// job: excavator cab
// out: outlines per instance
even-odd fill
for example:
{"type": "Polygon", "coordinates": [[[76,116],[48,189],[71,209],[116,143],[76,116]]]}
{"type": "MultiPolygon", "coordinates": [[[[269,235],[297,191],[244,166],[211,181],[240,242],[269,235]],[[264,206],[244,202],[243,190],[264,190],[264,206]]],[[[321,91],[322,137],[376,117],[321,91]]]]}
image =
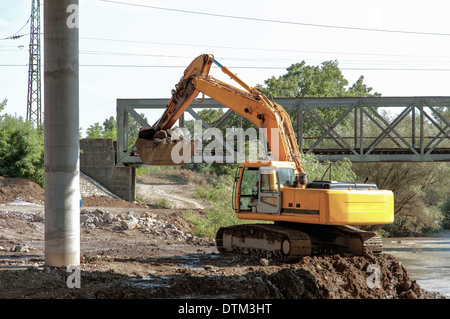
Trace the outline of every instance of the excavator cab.
{"type": "Polygon", "coordinates": [[[269,163],[245,163],[237,171],[235,180],[234,191],[236,203],[239,203],[238,207],[234,207],[237,213],[246,212],[250,212],[262,214],[272,214],[279,215],[281,211],[282,197],[282,189],[285,187],[294,187],[295,182],[294,169],[290,162],[280,167],[280,163],[271,162],[269,163]]]}

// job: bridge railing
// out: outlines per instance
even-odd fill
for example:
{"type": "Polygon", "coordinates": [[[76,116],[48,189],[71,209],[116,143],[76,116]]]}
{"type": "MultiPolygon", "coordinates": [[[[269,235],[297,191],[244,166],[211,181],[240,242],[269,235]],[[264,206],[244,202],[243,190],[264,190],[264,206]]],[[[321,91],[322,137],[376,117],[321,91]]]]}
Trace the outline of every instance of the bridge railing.
{"type": "Polygon", "coordinates": [[[450,120],[449,116],[450,98],[446,97],[368,97],[366,98],[322,98],[302,99],[295,105],[296,109],[298,140],[300,149],[306,153],[314,153],[322,159],[337,160],[347,157],[353,161],[450,161],[450,120]],[[332,106],[334,112],[323,112],[332,106]],[[304,132],[309,132],[306,137],[304,132]]]}

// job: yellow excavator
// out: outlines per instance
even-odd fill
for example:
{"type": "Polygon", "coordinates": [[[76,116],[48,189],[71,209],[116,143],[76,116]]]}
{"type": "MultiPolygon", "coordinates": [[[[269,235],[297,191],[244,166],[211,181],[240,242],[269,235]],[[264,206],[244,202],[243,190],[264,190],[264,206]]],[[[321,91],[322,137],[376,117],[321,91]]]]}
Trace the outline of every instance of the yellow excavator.
{"type": "Polygon", "coordinates": [[[236,173],[233,197],[233,204],[238,219],[268,221],[273,223],[252,223],[222,227],[217,231],[216,240],[217,248],[222,253],[231,253],[272,258],[283,261],[295,261],[302,257],[320,253],[343,252],[358,255],[363,255],[370,252],[376,254],[382,251],[382,240],[375,232],[359,230],[355,225],[372,225],[393,223],[394,207],[392,191],[378,189],[376,184],[328,181],[307,181],[307,175],[301,165],[301,157],[289,115],[281,106],[267,98],[259,89],[249,86],[226,67],[217,62],[213,55],[204,54],[193,60],[176,86],[161,118],[150,128],[141,128],[135,145],[143,163],[149,165],[169,165],[173,146],[154,137],[169,130],[199,94],[203,93],[247,119],[264,132],[264,139],[269,145],[275,158],[242,163],[236,173]],[[209,72],[213,62],[243,88],[238,88],[210,76],[209,72]]]}

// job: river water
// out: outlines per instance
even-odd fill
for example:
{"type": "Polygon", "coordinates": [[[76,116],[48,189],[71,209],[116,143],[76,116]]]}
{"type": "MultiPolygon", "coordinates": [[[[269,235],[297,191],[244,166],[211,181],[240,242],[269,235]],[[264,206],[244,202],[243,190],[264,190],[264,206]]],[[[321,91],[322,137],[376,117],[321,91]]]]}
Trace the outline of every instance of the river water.
{"type": "Polygon", "coordinates": [[[391,254],[401,262],[405,267],[413,280],[416,280],[419,285],[424,289],[431,292],[438,292],[450,299],[450,232],[434,237],[394,238],[383,238],[383,251],[391,254]]]}

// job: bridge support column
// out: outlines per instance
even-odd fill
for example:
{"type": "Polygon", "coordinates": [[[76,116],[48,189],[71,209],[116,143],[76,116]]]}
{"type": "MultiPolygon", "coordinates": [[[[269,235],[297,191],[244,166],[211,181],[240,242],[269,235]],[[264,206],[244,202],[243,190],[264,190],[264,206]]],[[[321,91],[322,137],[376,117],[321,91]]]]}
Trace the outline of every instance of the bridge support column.
{"type": "Polygon", "coordinates": [[[80,206],[79,161],[79,61],[78,54],[79,50],[78,39],[79,35],[77,27],[68,27],[68,9],[70,5],[78,6],[78,0],[44,0],[44,23],[45,63],[44,67],[45,99],[44,111],[45,115],[44,129],[45,141],[45,265],[56,267],[74,265],[80,265],[80,206]]]}

